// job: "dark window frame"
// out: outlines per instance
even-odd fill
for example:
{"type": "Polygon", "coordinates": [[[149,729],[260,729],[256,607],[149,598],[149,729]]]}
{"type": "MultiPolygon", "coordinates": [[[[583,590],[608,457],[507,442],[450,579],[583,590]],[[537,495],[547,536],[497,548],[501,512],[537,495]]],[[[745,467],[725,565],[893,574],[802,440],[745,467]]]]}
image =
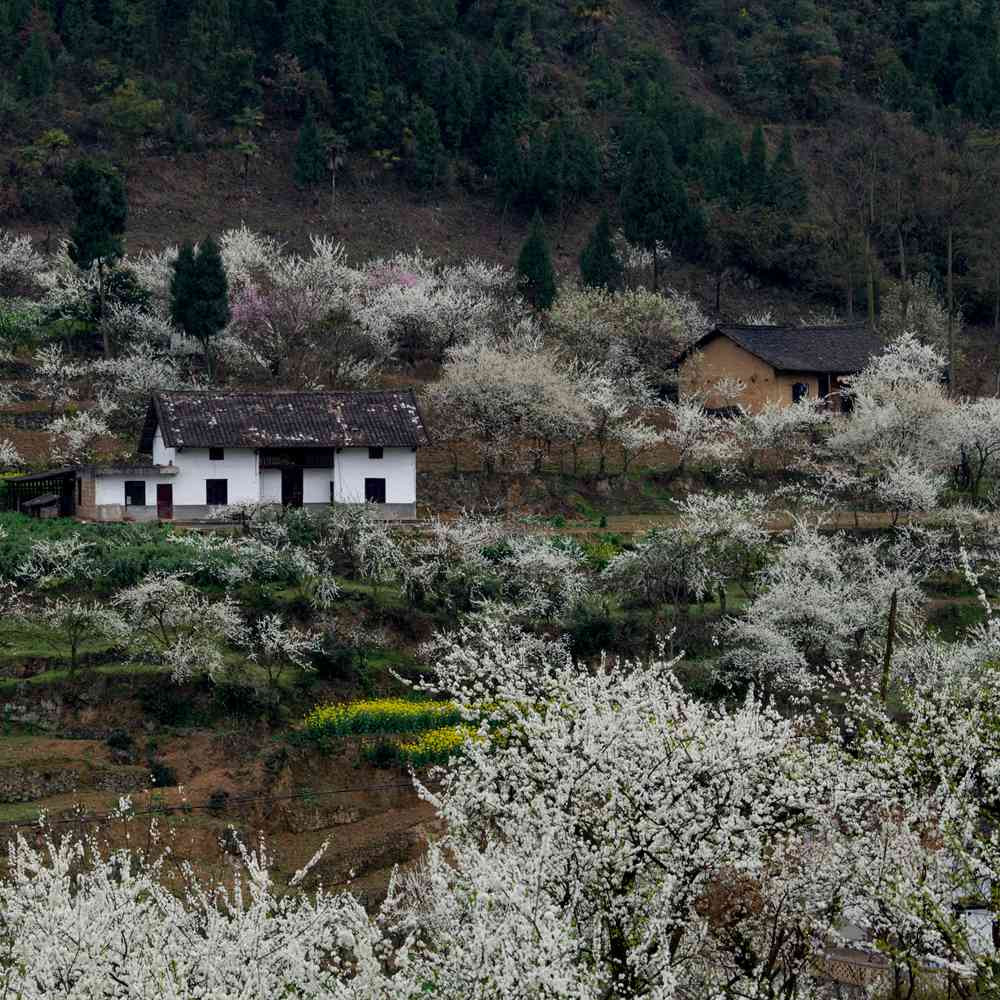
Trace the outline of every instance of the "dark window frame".
{"type": "Polygon", "coordinates": [[[369,460],[380,460],[384,458],[384,448],[381,446],[368,446],[369,460]]]}
{"type": "Polygon", "coordinates": [[[225,449],[222,447],[209,447],[209,461],[225,461],[225,449]]]}
{"type": "Polygon", "coordinates": [[[802,399],[807,398],[809,394],[809,387],[807,383],[801,382],[795,382],[792,386],[792,402],[797,403],[802,399]]]}
{"type": "Polygon", "coordinates": [[[146,489],[147,483],[143,480],[126,481],[124,483],[124,504],[126,507],[131,506],[146,506],[146,489]],[[141,496],[141,502],[137,503],[134,497],[137,495],[141,496]]]}
{"type": "Polygon", "coordinates": [[[206,479],[206,506],[224,506],[228,505],[228,479],[206,479]]]}

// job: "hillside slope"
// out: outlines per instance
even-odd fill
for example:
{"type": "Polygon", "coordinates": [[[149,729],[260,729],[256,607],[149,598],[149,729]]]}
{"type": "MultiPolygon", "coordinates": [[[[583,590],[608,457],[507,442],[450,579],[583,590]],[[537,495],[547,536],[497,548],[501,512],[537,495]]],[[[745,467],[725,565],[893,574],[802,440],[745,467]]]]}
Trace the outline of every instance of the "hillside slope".
{"type": "Polygon", "coordinates": [[[157,248],[241,223],[301,246],[310,231],[333,233],[358,259],[416,247],[450,260],[474,255],[512,262],[534,212],[543,213],[559,270],[568,276],[601,208],[636,241],[671,250],[669,280],[732,314],[752,305],[825,303],[845,312],[877,312],[885,286],[901,277],[925,272],[941,287],[954,276],[954,301],[973,322],[996,322],[1000,292],[994,247],[995,124],[1000,107],[1000,36],[990,3],[871,6],[866,0],[837,4],[768,0],[743,8],[724,0],[610,0],[581,4],[524,0],[430,0],[402,7],[379,0],[38,0],[0,0],[0,25],[7,25],[0,74],[0,134],[11,152],[0,186],[0,225],[50,241],[66,233],[74,211],[62,172],[84,154],[109,157],[127,177],[131,204],[129,248],[157,248]],[[673,191],[674,206],[651,223],[662,194],[643,206],[621,196],[639,188],[673,191]],[[337,198],[331,206],[330,183],[336,165],[337,198]]]}

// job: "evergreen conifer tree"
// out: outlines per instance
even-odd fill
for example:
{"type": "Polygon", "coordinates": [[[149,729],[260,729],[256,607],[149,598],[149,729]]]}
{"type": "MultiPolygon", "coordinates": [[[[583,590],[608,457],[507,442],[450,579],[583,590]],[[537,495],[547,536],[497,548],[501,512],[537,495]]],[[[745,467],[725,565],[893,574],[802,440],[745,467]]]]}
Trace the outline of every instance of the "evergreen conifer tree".
{"type": "Polygon", "coordinates": [[[767,160],[767,152],[762,128],[758,125],[753,132],[746,160],[744,175],[744,192],[749,203],[756,205],[767,205],[770,199],[770,183],[767,160]]]}
{"type": "Polygon", "coordinates": [[[622,190],[620,204],[624,230],[628,239],[650,251],[654,261],[654,287],[658,286],[660,257],[657,248],[660,242],[669,250],[678,250],[693,258],[702,251],[705,237],[705,222],[701,210],[690,203],[682,180],[674,162],[669,142],[662,130],[653,127],[647,135],[634,156],[622,190]]]}
{"type": "Polygon", "coordinates": [[[613,291],[619,287],[622,277],[622,266],[616,255],[612,239],[611,229],[607,211],[603,211],[580,257],[580,270],[583,283],[591,287],[602,288],[613,291]]]}
{"type": "Polygon", "coordinates": [[[529,303],[537,310],[545,310],[550,307],[556,296],[556,281],[550,253],[540,214],[536,212],[533,221],[530,233],[520,252],[517,263],[518,282],[520,290],[529,303]]]}
{"type": "Polygon", "coordinates": [[[492,169],[494,177],[497,205],[500,211],[500,222],[498,234],[498,243],[502,242],[504,225],[510,207],[519,197],[525,184],[525,165],[518,138],[517,132],[512,119],[508,116],[501,116],[494,124],[486,145],[486,155],[492,169]]]}
{"type": "Polygon", "coordinates": [[[228,281],[218,244],[208,236],[195,251],[188,242],[179,252],[171,282],[171,318],[188,336],[198,340],[202,346],[210,379],[214,377],[214,364],[210,341],[229,323],[228,281]]]}
{"type": "Polygon", "coordinates": [[[308,187],[322,182],[326,179],[327,169],[327,157],[316,122],[311,103],[307,103],[305,117],[299,133],[294,162],[294,174],[296,183],[304,187],[308,187]]]}
{"type": "MultiPolygon", "coordinates": [[[[83,270],[88,270],[96,263],[98,268],[99,288],[99,312],[103,317],[104,311],[107,271],[121,256],[128,209],[125,187],[120,175],[108,164],[90,159],[81,159],[67,172],[66,181],[71,191],[77,213],[75,223],[69,233],[70,242],[69,253],[75,264],[83,270]]],[[[104,353],[110,357],[110,343],[106,332],[104,338],[104,353]]]]}
{"type": "Polygon", "coordinates": [[[51,89],[53,72],[51,59],[45,40],[40,32],[33,31],[28,46],[18,66],[17,75],[19,87],[25,98],[39,99],[45,97],[51,89]]]}
{"type": "Polygon", "coordinates": [[[436,187],[441,182],[445,160],[445,152],[436,115],[428,105],[418,99],[414,103],[414,110],[411,117],[409,129],[412,137],[412,148],[409,159],[409,171],[411,180],[416,188],[426,190],[436,187]]]}
{"type": "Polygon", "coordinates": [[[783,133],[781,145],[771,168],[770,186],[775,207],[792,216],[800,215],[807,208],[807,196],[805,182],[795,162],[790,132],[786,127],[783,133]]]}
{"type": "Polygon", "coordinates": [[[92,52],[97,31],[97,27],[93,17],[93,10],[91,0],[67,0],[63,10],[60,32],[60,36],[65,47],[78,58],[85,58],[92,52]]]}
{"type": "Polygon", "coordinates": [[[734,138],[729,138],[723,145],[717,166],[717,192],[732,206],[739,206],[744,182],[745,165],[741,148],[739,142],[734,138]]]}

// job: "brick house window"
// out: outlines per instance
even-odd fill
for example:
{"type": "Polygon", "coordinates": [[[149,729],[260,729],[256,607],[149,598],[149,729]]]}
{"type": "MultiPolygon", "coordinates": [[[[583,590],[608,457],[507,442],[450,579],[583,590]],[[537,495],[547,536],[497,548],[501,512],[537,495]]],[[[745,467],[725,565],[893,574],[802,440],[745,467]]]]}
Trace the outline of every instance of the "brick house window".
{"type": "Polygon", "coordinates": [[[124,486],[124,498],[126,506],[146,506],[146,485],[145,481],[125,481],[124,486]]]}
{"type": "Polygon", "coordinates": [[[218,447],[213,447],[209,449],[209,460],[214,461],[220,461],[224,460],[225,454],[224,448],[218,447]]]}
{"type": "Polygon", "coordinates": [[[225,505],[228,503],[228,480],[224,479],[208,479],[206,482],[206,504],[210,506],[225,505]]]}
{"type": "Polygon", "coordinates": [[[384,455],[383,447],[379,446],[377,447],[369,447],[369,459],[372,460],[383,459],[384,455]]]}

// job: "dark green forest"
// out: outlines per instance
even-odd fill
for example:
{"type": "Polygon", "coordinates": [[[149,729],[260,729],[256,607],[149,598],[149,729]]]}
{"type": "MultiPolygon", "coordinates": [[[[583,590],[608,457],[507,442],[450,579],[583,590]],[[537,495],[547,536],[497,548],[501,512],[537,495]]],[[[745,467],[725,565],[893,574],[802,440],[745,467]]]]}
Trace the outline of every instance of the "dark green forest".
{"type": "Polygon", "coordinates": [[[969,320],[996,325],[1000,319],[1000,270],[996,242],[997,127],[1000,123],[1000,20],[993,0],[843,0],[831,4],[802,0],[418,0],[0,0],[0,128],[8,150],[0,191],[0,225],[46,225],[65,219],[71,203],[66,168],[79,155],[101,155],[127,174],[145,157],[229,153],[237,158],[246,185],[266,137],[280,130],[297,137],[287,185],[304,193],[352,181],[350,165],[364,158],[418,199],[471,197],[487,201],[498,222],[540,214],[551,233],[584,209],[595,219],[603,208],[632,241],[703,269],[720,300],[728,283],[741,278],[790,288],[850,313],[875,313],[886,282],[925,273],[969,320]]]}

